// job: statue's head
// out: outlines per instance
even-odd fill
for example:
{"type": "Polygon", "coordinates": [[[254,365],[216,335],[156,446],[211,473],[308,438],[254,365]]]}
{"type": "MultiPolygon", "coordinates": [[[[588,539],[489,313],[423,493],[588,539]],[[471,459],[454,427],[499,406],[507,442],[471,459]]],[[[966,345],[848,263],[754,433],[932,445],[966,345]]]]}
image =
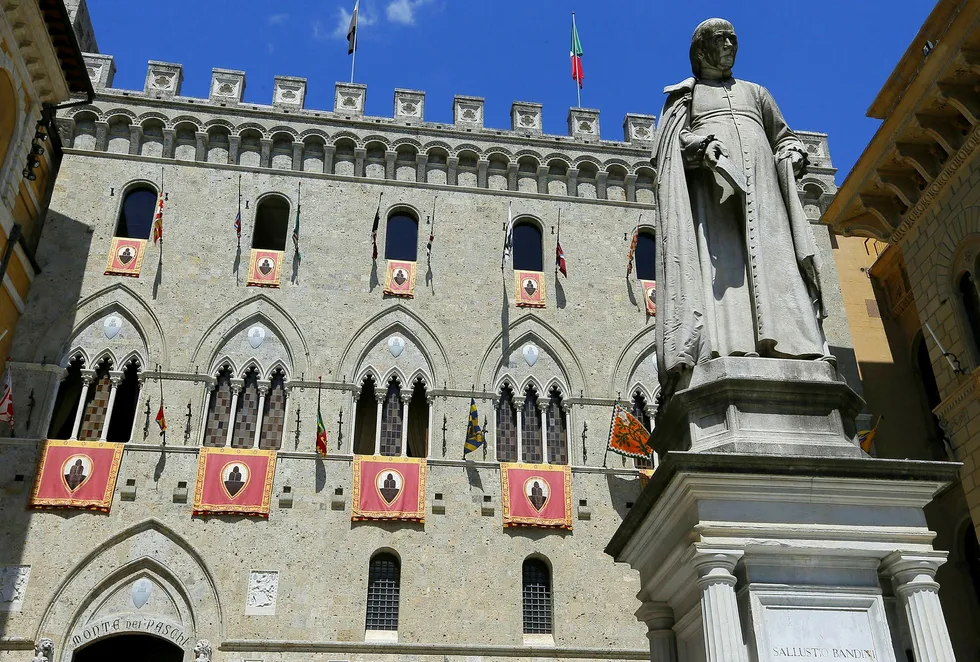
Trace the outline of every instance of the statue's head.
{"type": "Polygon", "coordinates": [[[693,35],[690,51],[690,59],[694,75],[699,78],[706,77],[702,74],[721,72],[713,77],[729,77],[736,58],[738,43],[734,28],[729,21],[718,18],[711,18],[698,25],[693,35]]]}

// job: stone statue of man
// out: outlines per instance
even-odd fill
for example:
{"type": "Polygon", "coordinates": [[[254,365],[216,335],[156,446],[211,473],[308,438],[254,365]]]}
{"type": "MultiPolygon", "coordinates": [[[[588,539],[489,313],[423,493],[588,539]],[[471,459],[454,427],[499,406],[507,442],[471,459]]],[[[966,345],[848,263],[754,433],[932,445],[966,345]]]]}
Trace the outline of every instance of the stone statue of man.
{"type": "Polygon", "coordinates": [[[657,169],[658,234],[657,315],[658,368],[666,396],[682,385],[677,382],[696,365],[718,356],[752,356],[805,359],[829,358],[820,320],[824,317],[814,239],[797,194],[796,177],[801,175],[807,162],[804,144],[790,131],[770,93],[763,86],[731,77],[738,44],[732,24],[719,18],[700,23],[693,36],[690,55],[694,77],[665,89],[667,97],[657,134],[654,156],[657,169]]]}

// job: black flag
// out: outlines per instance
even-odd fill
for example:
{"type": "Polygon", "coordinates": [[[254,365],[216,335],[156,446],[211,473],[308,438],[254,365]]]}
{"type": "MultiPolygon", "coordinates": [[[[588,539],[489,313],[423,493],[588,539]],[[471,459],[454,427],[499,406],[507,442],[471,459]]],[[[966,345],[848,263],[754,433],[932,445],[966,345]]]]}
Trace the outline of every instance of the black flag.
{"type": "Polygon", "coordinates": [[[356,36],[358,13],[358,8],[359,0],[355,4],[351,18],[347,34],[348,46],[348,54],[353,54],[356,47],[356,36]]]}

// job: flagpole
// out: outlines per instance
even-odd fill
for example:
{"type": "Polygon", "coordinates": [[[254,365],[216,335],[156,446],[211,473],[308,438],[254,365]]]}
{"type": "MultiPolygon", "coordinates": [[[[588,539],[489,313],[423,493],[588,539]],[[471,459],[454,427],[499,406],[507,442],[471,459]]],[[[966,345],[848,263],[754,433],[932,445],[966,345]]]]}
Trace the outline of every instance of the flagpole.
{"type": "MultiPolygon", "coordinates": [[[[577,107],[581,109],[581,91],[580,80],[573,78],[575,84],[577,96],[577,107]]],[[[577,35],[577,30],[575,20],[575,13],[572,11],[573,34],[577,35]]],[[[356,40],[356,33],[355,38],[356,40]]]]}
{"type": "Polygon", "coordinates": [[[351,76],[350,83],[353,84],[354,82],[354,76],[356,56],[358,33],[357,19],[359,18],[357,15],[358,8],[358,4],[356,1],[354,10],[355,14],[355,21],[354,40],[352,58],[351,72],[351,76]]]}
{"type": "Polygon", "coordinates": [[[241,181],[242,177],[239,173],[238,184],[238,212],[239,226],[236,230],[238,245],[240,249],[241,226],[240,228],[241,220],[241,181]]]}

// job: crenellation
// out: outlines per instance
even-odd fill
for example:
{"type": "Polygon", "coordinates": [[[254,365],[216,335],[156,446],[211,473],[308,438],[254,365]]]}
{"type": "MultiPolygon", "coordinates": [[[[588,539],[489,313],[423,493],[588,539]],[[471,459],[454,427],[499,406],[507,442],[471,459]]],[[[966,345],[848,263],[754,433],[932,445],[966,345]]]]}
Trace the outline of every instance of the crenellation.
{"type": "Polygon", "coordinates": [[[147,74],[144,85],[143,94],[157,98],[172,99],[179,96],[183,80],[183,68],[181,64],[152,61],[148,62],[147,74]]]}
{"type": "Polygon", "coordinates": [[[623,126],[624,132],[624,141],[630,143],[639,143],[645,145],[653,141],[655,130],[655,116],[653,115],[628,113],[625,117],[623,126]]]}
{"type": "Polygon", "coordinates": [[[217,104],[236,103],[241,103],[245,87],[245,72],[236,70],[212,68],[212,80],[209,95],[209,102],[217,104]]]}
{"type": "Polygon", "coordinates": [[[113,56],[94,53],[84,53],[83,56],[88,75],[92,83],[94,89],[98,92],[112,87],[113,82],[116,69],[113,56]]]}
{"type": "Polygon", "coordinates": [[[519,133],[530,135],[541,135],[543,132],[543,124],[542,115],[543,107],[541,103],[524,102],[514,101],[511,107],[511,130],[519,133]]]}
{"type": "Polygon", "coordinates": [[[335,94],[334,113],[348,117],[363,117],[365,109],[367,86],[363,84],[345,83],[335,83],[335,94]]]}
{"type": "Polygon", "coordinates": [[[464,127],[482,129],[484,126],[484,107],[485,99],[481,97],[457,95],[454,97],[453,112],[453,120],[454,124],[460,127],[464,127]]]}
{"type": "Polygon", "coordinates": [[[394,118],[397,120],[404,120],[410,122],[422,122],[424,118],[425,92],[416,90],[400,89],[394,89],[394,118]]]}
{"type": "Polygon", "coordinates": [[[567,117],[568,129],[568,135],[573,138],[582,139],[588,141],[600,139],[599,110],[576,107],[570,109],[567,117]]]}
{"type": "Polygon", "coordinates": [[[307,83],[307,79],[298,77],[282,76],[274,76],[273,107],[278,110],[286,112],[300,110],[304,109],[306,91],[307,83]]]}

